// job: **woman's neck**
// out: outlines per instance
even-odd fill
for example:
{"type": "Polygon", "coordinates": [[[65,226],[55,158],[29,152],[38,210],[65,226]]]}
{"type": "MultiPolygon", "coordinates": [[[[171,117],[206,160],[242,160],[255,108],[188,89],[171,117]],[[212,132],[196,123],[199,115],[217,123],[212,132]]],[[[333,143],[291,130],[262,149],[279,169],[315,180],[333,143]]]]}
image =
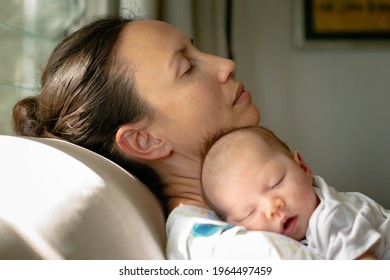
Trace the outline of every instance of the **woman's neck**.
{"type": "Polygon", "coordinates": [[[204,201],[201,193],[200,180],[196,179],[190,179],[180,178],[174,182],[164,182],[165,187],[164,188],[164,193],[168,198],[168,212],[172,211],[175,208],[181,205],[192,205],[201,207],[208,208],[208,207],[204,201]]]}
{"type": "Polygon", "coordinates": [[[171,212],[175,208],[181,205],[192,205],[205,208],[209,208],[204,201],[202,196],[200,176],[200,160],[193,160],[175,155],[162,161],[154,166],[155,170],[159,173],[164,185],[163,193],[168,197],[168,212],[171,212]]]}

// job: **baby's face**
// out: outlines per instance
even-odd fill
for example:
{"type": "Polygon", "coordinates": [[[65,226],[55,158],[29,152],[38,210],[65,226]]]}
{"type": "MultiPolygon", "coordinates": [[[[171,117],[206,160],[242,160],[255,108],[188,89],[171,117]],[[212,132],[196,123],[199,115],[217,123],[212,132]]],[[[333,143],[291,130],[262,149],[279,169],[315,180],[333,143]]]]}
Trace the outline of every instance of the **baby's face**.
{"type": "Polygon", "coordinates": [[[312,175],[310,171],[296,153],[291,157],[283,153],[269,149],[260,138],[245,134],[237,143],[235,149],[241,151],[233,156],[223,169],[222,173],[214,182],[215,184],[208,194],[209,199],[213,201],[214,205],[224,213],[228,222],[234,225],[241,225],[253,230],[271,231],[287,235],[297,240],[304,238],[310,217],[317,205],[317,198],[312,185],[312,175]]]}

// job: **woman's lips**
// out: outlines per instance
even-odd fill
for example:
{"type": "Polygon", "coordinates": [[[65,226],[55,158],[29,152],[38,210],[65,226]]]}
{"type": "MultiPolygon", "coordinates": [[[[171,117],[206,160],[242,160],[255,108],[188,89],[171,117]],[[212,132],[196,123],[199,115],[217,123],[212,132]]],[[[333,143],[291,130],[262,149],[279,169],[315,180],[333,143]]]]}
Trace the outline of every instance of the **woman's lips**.
{"type": "Polygon", "coordinates": [[[242,87],[242,88],[238,93],[234,102],[233,105],[234,106],[241,103],[243,101],[251,97],[250,93],[247,91],[242,87]]]}

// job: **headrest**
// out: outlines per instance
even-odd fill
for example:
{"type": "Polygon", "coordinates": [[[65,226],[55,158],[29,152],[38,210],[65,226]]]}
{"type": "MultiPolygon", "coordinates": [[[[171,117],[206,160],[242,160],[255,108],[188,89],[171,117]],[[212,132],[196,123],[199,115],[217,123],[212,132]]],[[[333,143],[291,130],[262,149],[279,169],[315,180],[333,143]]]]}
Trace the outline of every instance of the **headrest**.
{"type": "Polygon", "coordinates": [[[136,178],[114,163],[99,155],[88,150],[64,141],[54,139],[30,138],[0,135],[0,259],[165,259],[165,222],[163,210],[155,196],[136,178]]]}

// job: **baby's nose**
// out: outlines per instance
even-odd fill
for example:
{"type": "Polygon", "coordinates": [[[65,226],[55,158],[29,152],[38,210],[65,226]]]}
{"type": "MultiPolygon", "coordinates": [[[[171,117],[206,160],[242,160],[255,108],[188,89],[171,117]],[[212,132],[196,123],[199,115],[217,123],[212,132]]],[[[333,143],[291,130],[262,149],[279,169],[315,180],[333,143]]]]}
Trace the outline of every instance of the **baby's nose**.
{"type": "Polygon", "coordinates": [[[269,219],[273,219],[276,214],[279,211],[284,207],[284,201],[280,198],[275,198],[270,201],[268,209],[266,213],[266,217],[269,219]]]}

